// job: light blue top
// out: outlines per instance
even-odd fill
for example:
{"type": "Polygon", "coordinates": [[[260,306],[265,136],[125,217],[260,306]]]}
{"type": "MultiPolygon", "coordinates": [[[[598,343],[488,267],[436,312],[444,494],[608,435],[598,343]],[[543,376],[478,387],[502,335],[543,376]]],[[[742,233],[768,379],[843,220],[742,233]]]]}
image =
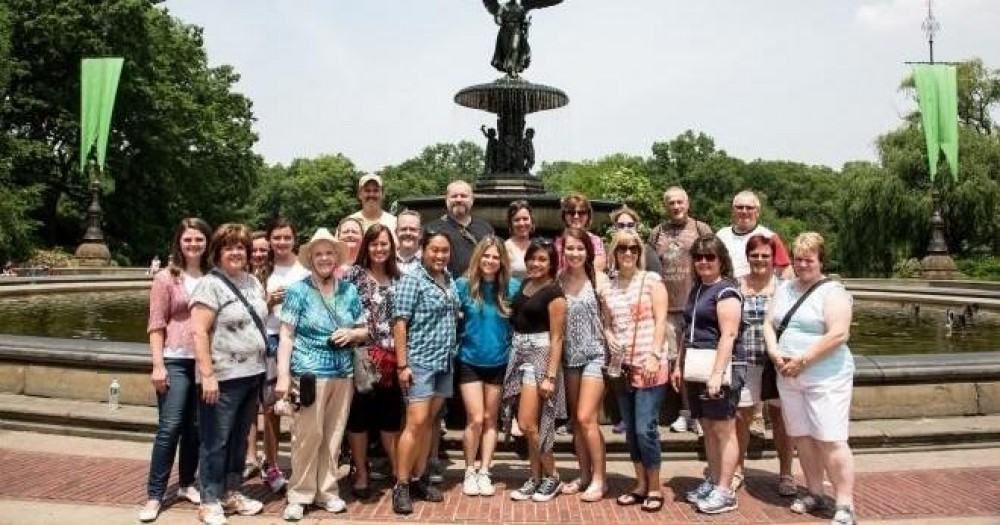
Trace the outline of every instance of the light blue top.
{"type": "Polygon", "coordinates": [[[293,326],[295,335],[290,367],[292,375],[298,377],[311,371],[318,379],[345,378],[353,376],[353,351],[349,348],[333,350],[327,344],[328,337],[339,328],[355,328],[365,324],[366,318],[356,286],[343,280],[338,280],[331,298],[324,298],[309,277],[289,285],[280,315],[281,322],[293,326]]]}
{"type": "MultiPolygon", "coordinates": [[[[491,282],[483,282],[481,292],[484,299],[480,305],[470,295],[470,286],[467,278],[463,277],[455,282],[464,317],[464,328],[459,353],[459,361],[468,365],[485,368],[492,368],[506,365],[508,360],[512,332],[509,317],[502,316],[496,304],[495,284],[491,282]]],[[[511,279],[508,285],[507,299],[508,303],[520,289],[521,283],[519,279],[511,279]]]]}
{"type": "MultiPolygon", "coordinates": [[[[824,316],[824,302],[830,294],[846,294],[850,301],[850,296],[840,283],[832,281],[822,285],[811,294],[793,315],[778,343],[779,351],[784,355],[795,357],[803,355],[827,332],[824,316]]],[[[809,363],[800,376],[803,380],[815,382],[854,374],[854,360],[846,342],[821,358],[809,363]]],[[[794,287],[794,279],[779,284],[772,299],[774,306],[771,322],[776,329],[788,311],[803,294],[794,287]]]]}

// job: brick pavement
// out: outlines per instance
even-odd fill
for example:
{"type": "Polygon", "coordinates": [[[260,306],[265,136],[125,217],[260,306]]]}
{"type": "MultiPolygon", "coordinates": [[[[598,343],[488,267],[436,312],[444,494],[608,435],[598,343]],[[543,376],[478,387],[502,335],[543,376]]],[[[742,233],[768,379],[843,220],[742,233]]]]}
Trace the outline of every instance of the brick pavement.
{"type": "MultiPolygon", "coordinates": [[[[637,507],[619,508],[610,497],[599,503],[585,504],[574,497],[562,496],[548,503],[514,502],[507,497],[508,487],[513,488],[522,480],[520,465],[509,468],[502,464],[495,468],[499,494],[491,498],[468,498],[460,493],[460,470],[451,469],[444,485],[446,500],[440,504],[417,503],[415,511],[406,521],[423,522],[562,523],[648,523],[703,522],[726,523],[778,523],[801,522],[804,518],[787,511],[788,500],[774,495],[772,477],[751,474],[740,494],[740,511],[720,516],[705,516],[697,513],[679,497],[698,483],[694,477],[675,477],[667,480],[664,492],[667,502],[662,512],[651,514],[641,512],[637,507]]],[[[64,503],[136,507],[144,501],[147,462],[134,459],[86,457],[81,455],[0,449],[0,499],[34,500],[64,503]]],[[[886,519],[906,520],[951,516],[987,517],[1000,515],[1000,467],[983,467],[858,473],[855,505],[862,520],[886,519]]],[[[347,496],[348,512],[338,517],[371,522],[397,521],[391,510],[389,490],[381,486],[381,491],[364,503],[347,496]]],[[[248,484],[248,494],[266,501],[264,514],[279,519],[284,500],[268,494],[258,480],[248,484]]],[[[628,480],[615,474],[610,481],[611,495],[620,494],[628,487],[628,480]]],[[[313,510],[307,516],[313,518],[333,518],[324,511],[313,510]]],[[[177,508],[194,509],[189,503],[176,503],[177,508]]],[[[826,522],[815,516],[812,521],[826,522]]]]}

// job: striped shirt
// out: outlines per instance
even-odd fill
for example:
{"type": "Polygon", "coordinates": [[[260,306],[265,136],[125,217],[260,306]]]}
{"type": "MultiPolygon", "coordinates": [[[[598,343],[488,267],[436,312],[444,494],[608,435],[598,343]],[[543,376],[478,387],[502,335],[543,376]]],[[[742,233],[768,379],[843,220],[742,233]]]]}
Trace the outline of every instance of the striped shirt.
{"type": "MultiPolygon", "coordinates": [[[[613,278],[607,292],[608,304],[611,313],[614,336],[618,344],[627,349],[623,363],[638,369],[644,366],[648,355],[661,352],[659,348],[654,348],[655,323],[652,294],[654,287],[661,279],[657,272],[637,271],[632,277],[625,288],[621,288],[619,275],[613,278]]],[[[636,377],[632,378],[633,386],[644,387],[655,386],[666,382],[668,367],[661,365],[659,375],[654,382],[647,384],[636,384],[636,377]]],[[[661,356],[663,362],[667,361],[664,351],[661,356]]]]}
{"type": "Polygon", "coordinates": [[[393,308],[393,320],[402,319],[407,321],[407,333],[406,352],[407,362],[434,372],[448,372],[451,368],[451,363],[457,350],[457,313],[460,307],[457,290],[449,272],[445,272],[445,285],[441,286],[432,278],[422,265],[402,277],[397,285],[393,308]]]}

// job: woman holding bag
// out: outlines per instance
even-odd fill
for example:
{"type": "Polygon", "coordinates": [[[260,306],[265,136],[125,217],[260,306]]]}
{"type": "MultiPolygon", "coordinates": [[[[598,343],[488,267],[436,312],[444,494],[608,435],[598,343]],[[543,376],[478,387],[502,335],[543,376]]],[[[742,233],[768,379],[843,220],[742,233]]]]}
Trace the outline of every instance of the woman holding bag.
{"type": "Polygon", "coordinates": [[[675,388],[681,388],[682,373],[692,415],[702,424],[709,474],[696,489],[687,493],[687,500],[704,513],[713,515],[738,509],[737,497],[731,487],[740,454],[735,422],[740,395],[745,376],[745,352],[742,341],[742,297],[738,285],[732,278],[732,264],[725,246],[715,235],[708,234],[699,238],[693,243],[690,252],[694,267],[695,284],[690,293],[684,314],[686,325],[683,347],[677,361],[682,364],[670,377],[675,388]]]}
{"type": "Polygon", "coordinates": [[[617,499],[617,503],[622,506],[641,505],[642,511],[655,512],[664,507],[660,476],[661,454],[658,426],[659,414],[665,397],[669,375],[669,364],[663,348],[668,307],[667,293],[658,274],[644,270],[644,244],[635,230],[620,230],[615,233],[612,242],[612,263],[613,276],[605,296],[606,314],[614,338],[609,339],[612,353],[608,368],[609,375],[614,376],[620,361],[622,386],[617,393],[618,403],[626,429],[626,439],[637,478],[631,490],[617,499]]]}
{"type": "Polygon", "coordinates": [[[300,250],[299,261],[310,272],[310,276],[287,287],[281,311],[278,354],[278,379],[275,389],[275,397],[282,398],[290,391],[293,376],[299,388],[301,406],[294,415],[291,440],[292,473],[288,483],[287,503],[282,516],[287,521],[301,520],[306,505],[317,504],[330,513],[344,512],[347,506],[339,494],[337,482],[338,459],[354,390],[354,353],[351,347],[364,342],[368,335],[364,311],[355,286],[338,278],[335,272],[348,255],[347,245],[338,240],[325,228],[320,228],[300,250]]]}

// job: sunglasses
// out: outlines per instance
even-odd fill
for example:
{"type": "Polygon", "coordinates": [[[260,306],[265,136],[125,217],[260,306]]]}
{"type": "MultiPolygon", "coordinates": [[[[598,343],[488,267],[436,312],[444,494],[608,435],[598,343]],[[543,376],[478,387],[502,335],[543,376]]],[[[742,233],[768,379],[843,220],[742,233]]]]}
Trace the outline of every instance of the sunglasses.
{"type": "Polygon", "coordinates": [[[564,210],[563,214],[567,216],[578,217],[584,217],[589,215],[591,211],[584,209],[576,209],[574,210],[564,210]]]}
{"type": "Polygon", "coordinates": [[[632,229],[636,228],[637,224],[638,223],[632,222],[616,222],[614,226],[618,229],[632,229]]]}
{"type": "Polygon", "coordinates": [[[694,254],[692,257],[695,262],[707,261],[708,262],[715,262],[718,258],[716,254],[710,253],[702,253],[698,254],[694,254]]]}
{"type": "Polygon", "coordinates": [[[772,254],[766,254],[752,253],[747,256],[749,260],[768,260],[772,258],[772,254]]]}
{"type": "Polygon", "coordinates": [[[638,255],[641,251],[641,247],[635,243],[631,245],[620,245],[615,248],[615,253],[622,254],[627,252],[631,254],[638,255]]]}

